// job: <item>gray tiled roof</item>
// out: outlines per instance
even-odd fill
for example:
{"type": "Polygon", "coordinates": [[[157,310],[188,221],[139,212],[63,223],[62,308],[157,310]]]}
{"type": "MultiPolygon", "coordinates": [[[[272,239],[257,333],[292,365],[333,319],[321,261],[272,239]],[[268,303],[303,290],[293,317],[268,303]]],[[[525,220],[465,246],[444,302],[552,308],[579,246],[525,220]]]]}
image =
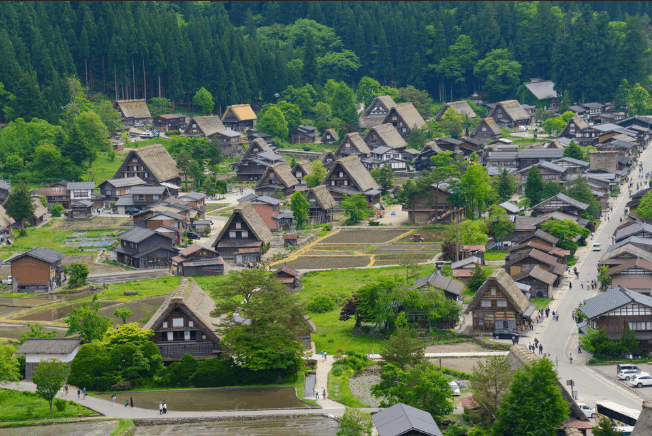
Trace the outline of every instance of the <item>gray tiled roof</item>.
{"type": "Polygon", "coordinates": [[[27,339],[20,347],[17,352],[21,354],[57,354],[66,355],[71,353],[77,347],[81,344],[81,339],[75,338],[43,338],[39,339],[27,339]]]}
{"type": "Polygon", "coordinates": [[[515,214],[516,214],[523,209],[522,208],[508,201],[501,203],[498,205],[507,211],[507,212],[515,214]]]}
{"type": "Polygon", "coordinates": [[[120,239],[129,242],[138,243],[146,239],[155,234],[155,232],[149,229],[140,227],[135,227],[119,236],[120,239]]]}
{"type": "Polygon", "coordinates": [[[550,80],[543,81],[526,83],[525,85],[528,90],[530,90],[535,97],[540,100],[547,99],[557,98],[558,95],[554,88],[555,88],[555,84],[550,80]]]}
{"type": "MultiPolygon", "coordinates": [[[[580,160],[568,157],[563,157],[563,158],[553,161],[552,162],[552,163],[557,164],[560,162],[566,162],[570,163],[584,167],[589,167],[591,163],[580,160]]],[[[562,138],[559,138],[560,143],[562,138]]]]}
{"type": "Polygon", "coordinates": [[[68,182],[67,186],[67,190],[71,191],[74,190],[93,190],[95,187],[95,182],[68,182]]]}
{"type": "Polygon", "coordinates": [[[163,186],[136,186],[131,189],[130,193],[133,195],[145,195],[158,194],[162,194],[168,189],[163,186]]]}
{"type": "Polygon", "coordinates": [[[542,159],[551,159],[555,158],[558,159],[563,157],[564,149],[555,149],[549,148],[545,149],[541,148],[533,148],[531,149],[520,149],[517,153],[519,159],[533,159],[537,158],[542,159]]]}
{"type": "Polygon", "coordinates": [[[114,206],[132,206],[134,205],[133,201],[133,197],[130,195],[126,196],[124,196],[117,198],[119,199],[115,202],[114,206]]]}
{"type": "Polygon", "coordinates": [[[652,234],[652,225],[646,223],[638,222],[638,223],[631,225],[621,229],[617,229],[614,236],[616,241],[619,241],[637,233],[642,232],[648,233],[652,234]]]}
{"type": "Polygon", "coordinates": [[[122,187],[129,186],[144,185],[147,183],[138,177],[125,177],[127,178],[113,179],[108,180],[104,183],[107,183],[117,188],[122,187]]]}
{"type": "Polygon", "coordinates": [[[624,288],[619,286],[585,301],[585,303],[579,307],[579,310],[590,319],[603,314],[627,304],[633,302],[650,307],[652,307],[652,297],[624,288]]]}
{"type": "Polygon", "coordinates": [[[55,263],[62,259],[65,255],[49,248],[45,247],[38,247],[16,256],[10,259],[12,261],[22,257],[27,256],[33,257],[39,260],[50,263],[50,264],[55,263]]]}
{"type": "Polygon", "coordinates": [[[205,198],[206,196],[205,194],[196,192],[189,192],[191,193],[187,193],[180,197],[181,199],[200,200],[205,198]]]}
{"type": "Polygon", "coordinates": [[[282,203],[282,201],[272,197],[266,196],[260,196],[253,194],[249,194],[237,200],[239,203],[243,203],[250,202],[254,204],[259,203],[264,203],[272,205],[276,205],[282,203]]]}
{"type": "Polygon", "coordinates": [[[411,430],[415,430],[420,432],[425,435],[442,436],[442,434],[430,413],[421,410],[401,403],[398,403],[371,416],[379,436],[395,436],[402,435],[411,430]]]}

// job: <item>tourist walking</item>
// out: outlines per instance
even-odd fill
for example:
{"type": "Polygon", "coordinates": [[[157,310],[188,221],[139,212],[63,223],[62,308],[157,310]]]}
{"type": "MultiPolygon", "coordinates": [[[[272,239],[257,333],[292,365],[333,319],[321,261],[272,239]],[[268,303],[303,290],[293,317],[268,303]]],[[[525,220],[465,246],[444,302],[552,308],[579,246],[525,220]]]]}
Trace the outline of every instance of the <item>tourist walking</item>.
{"type": "Polygon", "coordinates": [[[319,393],[317,389],[314,389],[315,397],[318,401],[319,397],[319,393]]]}
{"type": "Polygon", "coordinates": [[[540,356],[542,354],[543,346],[541,345],[539,345],[539,352],[540,356]]]}
{"type": "Polygon", "coordinates": [[[585,282],[581,281],[581,286],[582,290],[584,287],[584,283],[585,282]]]}
{"type": "Polygon", "coordinates": [[[69,388],[67,382],[65,385],[65,393],[66,397],[68,396],[69,388]]]}
{"type": "Polygon", "coordinates": [[[167,405],[165,399],[163,402],[163,414],[166,414],[167,412],[167,405]]]}
{"type": "Polygon", "coordinates": [[[82,390],[84,400],[86,398],[87,392],[86,388],[84,387],[82,390]]]}
{"type": "Polygon", "coordinates": [[[569,281],[569,290],[572,289],[572,282],[569,281]]]}
{"type": "Polygon", "coordinates": [[[159,415],[162,415],[163,413],[163,404],[161,401],[159,404],[159,415]]]}
{"type": "Polygon", "coordinates": [[[559,358],[557,356],[555,359],[556,366],[558,367],[559,362],[559,358]]]}
{"type": "Polygon", "coordinates": [[[326,392],[325,388],[322,388],[322,399],[324,399],[325,401],[326,397],[326,392]]]}
{"type": "Polygon", "coordinates": [[[133,396],[130,396],[130,400],[131,408],[133,408],[133,396]]]}
{"type": "Polygon", "coordinates": [[[125,407],[126,409],[129,405],[129,401],[127,400],[125,400],[125,407]]]}
{"type": "Polygon", "coordinates": [[[81,397],[81,392],[78,388],[77,395],[78,393],[78,401],[81,397]]]}
{"type": "Polygon", "coordinates": [[[571,364],[572,364],[573,358],[572,353],[569,352],[569,359],[571,364]]]}
{"type": "Polygon", "coordinates": [[[114,406],[116,405],[116,401],[117,397],[116,394],[113,394],[112,397],[113,404],[114,406]]]}

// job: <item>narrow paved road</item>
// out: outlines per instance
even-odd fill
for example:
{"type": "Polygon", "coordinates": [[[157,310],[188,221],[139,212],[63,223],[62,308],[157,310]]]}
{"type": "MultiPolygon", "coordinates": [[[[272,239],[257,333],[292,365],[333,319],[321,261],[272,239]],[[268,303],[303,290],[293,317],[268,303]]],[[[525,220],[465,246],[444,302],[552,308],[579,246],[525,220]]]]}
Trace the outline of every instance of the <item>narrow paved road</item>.
{"type": "MultiPolygon", "coordinates": [[[[587,247],[579,248],[580,262],[576,265],[580,274],[579,280],[568,275],[555,300],[551,305],[551,310],[559,312],[560,316],[558,323],[549,318],[535,328],[535,332],[528,332],[526,339],[529,343],[535,336],[542,342],[544,352],[549,354],[552,361],[559,357],[558,372],[564,385],[566,380],[572,379],[581,401],[594,407],[596,401],[608,399],[624,406],[638,410],[642,409],[642,400],[652,394],[648,389],[634,390],[624,387],[616,382],[617,378],[615,372],[609,379],[598,373],[585,364],[590,357],[588,353],[577,354],[578,336],[578,329],[571,316],[573,310],[585,300],[596,295],[600,291],[587,289],[586,281],[597,280],[597,264],[611,242],[611,238],[619,224],[630,194],[627,182],[621,186],[622,194],[611,202],[614,211],[609,214],[610,219],[606,222],[606,215],[587,247]],[[603,248],[600,252],[592,251],[593,242],[599,242],[603,248]],[[568,281],[572,279],[572,289],[568,288],[568,281]],[[569,359],[569,352],[573,355],[572,365],[569,359]],[[584,290],[579,284],[582,280],[585,284],[584,290]]],[[[639,159],[644,165],[643,175],[652,169],[650,158],[652,153],[648,147],[639,159]]],[[[646,179],[639,179],[639,172],[632,169],[631,180],[647,183],[646,179]]],[[[635,184],[632,191],[636,193],[635,184]]]]}

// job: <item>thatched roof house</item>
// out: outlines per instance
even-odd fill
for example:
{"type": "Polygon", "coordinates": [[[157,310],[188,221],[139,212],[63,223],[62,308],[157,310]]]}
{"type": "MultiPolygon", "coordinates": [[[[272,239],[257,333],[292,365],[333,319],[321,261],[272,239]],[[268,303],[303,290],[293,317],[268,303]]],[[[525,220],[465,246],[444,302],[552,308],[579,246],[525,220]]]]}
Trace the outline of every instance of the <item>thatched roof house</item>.
{"type": "Polygon", "coordinates": [[[531,119],[526,111],[517,100],[509,100],[496,103],[496,105],[486,116],[491,117],[500,125],[502,124],[510,127],[516,127],[520,125],[526,125],[530,123],[531,119]]]}
{"type": "Polygon", "coordinates": [[[158,347],[164,360],[169,361],[179,360],[185,354],[190,354],[197,359],[208,359],[214,357],[219,351],[219,344],[220,338],[216,331],[216,324],[221,324],[221,319],[211,315],[216,306],[212,298],[193,281],[184,278],[177,289],[168,295],[164,302],[145,325],[144,328],[154,330],[154,335],[151,339],[158,347]]]}
{"type": "Polygon", "coordinates": [[[332,222],[333,214],[333,209],[337,208],[337,203],[325,185],[319,185],[313,188],[312,188],[306,192],[306,200],[310,203],[309,214],[309,222],[312,224],[320,224],[332,222]]]}
{"type": "Polygon", "coordinates": [[[291,170],[292,175],[299,181],[299,184],[304,185],[306,184],[305,180],[305,176],[311,173],[312,169],[311,162],[307,160],[304,159],[297,161],[291,170]]]}
{"type": "Polygon", "coordinates": [[[337,141],[339,141],[339,136],[335,130],[330,128],[326,129],[326,131],[325,129],[321,138],[321,142],[331,144],[337,141]]]}
{"type": "Polygon", "coordinates": [[[477,118],[477,115],[466,101],[456,101],[452,102],[445,103],[435,117],[435,121],[440,122],[441,118],[448,108],[453,108],[458,114],[463,115],[468,115],[470,119],[477,118]]]}
{"type": "Polygon", "coordinates": [[[123,119],[124,126],[131,126],[137,123],[146,123],[152,118],[145,99],[138,99],[134,100],[118,100],[114,102],[114,106],[120,113],[123,119]]]}
{"type": "Polygon", "coordinates": [[[371,151],[368,145],[363,139],[358,132],[354,132],[346,134],[342,140],[339,145],[334,154],[338,158],[352,155],[371,156],[371,151]]]}
{"type": "Polygon", "coordinates": [[[411,102],[405,102],[407,103],[402,103],[392,108],[387,115],[383,123],[384,124],[391,124],[401,136],[401,137],[407,141],[413,130],[419,129],[425,125],[426,123],[421,115],[411,102]]]}
{"type": "Polygon", "coordinates": [[[370,149],[373,149],[382,146],[389,147],[395,149],[405,149],[407,145],[406,141],[392,124],[383,124],[370,128],[369,130],[363,139],[370,149]]]}
{"type": "Polygon", "coordinates": [[[292,173],[290,167],[284,162],[279,162],[268,167],[254,188],[256,195],[261,195],[274,196],[276,190],[282,190],[284,197],[294,192],[295,186],[300,184],[296,177],[292,173]]]}
{"type": "Polygon", "coordinates": [[[181,181],[176,162],[162,144],[153,144],[129,152],[119,169],[116,172],[113,179],[118,179],[130,177],[138,177],[145,181],[148,185],[154,185],[166,182],[179,185],[181,181]]]}
{"type": "Polygon", "coordinates": [[[209,115],[207,116],[198,116],[191,118],[182,134],[184,136],[211,137],[221,131],[226,129],[219,116],[213,115],[209,115]]]}
{"type": "Polygon", "coordinates": [[[370,204],[374,204],[378,203],[380,194],[380,187],[370,174],[357,156],[351,156],[339,159],[337,159],[327,174],[322,184],[326,186],[335,200],[340,203],[345,195],[353,195],[362,193],[370,204]]]}
{"type": "Polygon", "coordinates": [[[375,97],[358,121],[361,129],[368,129],[382,124],[387,114],[392,107],[396,106],[396,104],[392,98],[388,95],[375,97]]]}
{"type": "Polygon", "coordinates": [[[263,247],[271,243],[273,236],[268,227],[249,201],[236,206],[231,216],[216,238],[213,246],[223,259],[229,261],[234,261],[238,264],[246,262],[259,262],[262,255],[263,247]]]}

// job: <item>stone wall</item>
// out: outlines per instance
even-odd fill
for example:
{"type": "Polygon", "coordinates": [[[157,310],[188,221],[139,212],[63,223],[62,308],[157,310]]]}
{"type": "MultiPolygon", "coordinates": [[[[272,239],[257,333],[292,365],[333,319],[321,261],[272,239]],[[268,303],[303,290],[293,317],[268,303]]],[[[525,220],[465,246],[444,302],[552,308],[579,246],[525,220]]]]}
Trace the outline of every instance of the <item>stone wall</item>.
{"type": "Polygon", "coordinates": [[[590,170],[602,170],[613,171],[617,170],[618,162],[618,151],[600,151],[596,152],[590,152],[590,170]]]}

